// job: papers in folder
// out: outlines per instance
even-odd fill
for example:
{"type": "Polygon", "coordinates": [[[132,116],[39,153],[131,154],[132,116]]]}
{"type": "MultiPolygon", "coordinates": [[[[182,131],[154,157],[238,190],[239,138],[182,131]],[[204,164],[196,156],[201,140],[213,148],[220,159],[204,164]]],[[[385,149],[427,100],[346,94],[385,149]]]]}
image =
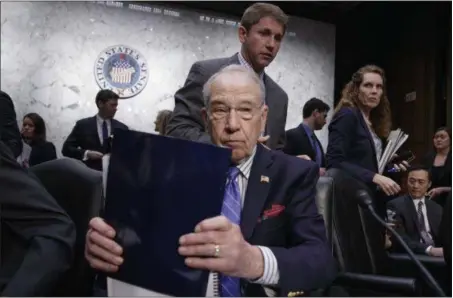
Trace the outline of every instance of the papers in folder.
{"type": "Polygon", "coordinates": [[[113,140],[110,161],[104,160],[108,165],[105,213],[104,218],[117,232],[116,240],[123,248],[124,262],[117,273],[109,274],[109,296],[130,296],[134,295],[145,296],[167,295],[174,296],[205,296],[210,272],[188,268],[184,263],[184,258],[178,254],[179,238],[184,234],[191,233],[197,224],[204,219],[220,215],[226,179],[231,157],[231,150],[211,145],[133,131],[117,131],[113,140]]]}
{"type": "Polygon", "coordinates": [[[387,139],[387,144],[379,162],[379,174],[382,174],[384,171],[386,166],[391,160],[395,153],[398,151],[408,138],[408,134],[405,134],[402,130],[398,128],[398,129],[391,131],[387,139]]]}

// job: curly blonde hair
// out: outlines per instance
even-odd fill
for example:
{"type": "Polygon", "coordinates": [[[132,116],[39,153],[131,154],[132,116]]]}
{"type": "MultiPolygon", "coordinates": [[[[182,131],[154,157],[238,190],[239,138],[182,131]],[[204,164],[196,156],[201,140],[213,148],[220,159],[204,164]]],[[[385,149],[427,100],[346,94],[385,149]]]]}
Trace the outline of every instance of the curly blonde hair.
{"type": "Polygon", "coordinates": [[[342,91],[342,95],[340,101],[335,109],[335,113],[343,107],[359,107],[359,88],[366,73],[374,73],[380,75],[383,81],[383,91],[379,105],[370,112],[370,120],[373,128],[378,136],[382,138],[387,138],[390,132],[392,124],[391,121],[391,113],[389,101],[387,97],[387,93],[385,73],[383,69],[375,65],[366,65],[354,73],[350,81],[345,86],[342,91]]]}

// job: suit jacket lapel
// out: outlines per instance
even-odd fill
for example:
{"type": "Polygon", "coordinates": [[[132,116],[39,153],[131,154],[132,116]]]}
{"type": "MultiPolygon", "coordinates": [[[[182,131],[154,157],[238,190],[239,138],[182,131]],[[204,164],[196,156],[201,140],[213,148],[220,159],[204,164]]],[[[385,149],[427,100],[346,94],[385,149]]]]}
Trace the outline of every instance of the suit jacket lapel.
{"type": "Polygon", "coordinates": [[[272,179],[270,168],[272,161],[272,153],[266,149],[261,145],[258,145],[256,153],[253,162],[245,196],[244,204],[241,216],[241,230],[245,239],[251,238],[255,226],[266,201],[272,179]],[[261,176],[266,176],[269,178],[269,182],[261,182],[261,176]]]}
{"type": "Polygon", "coordinates": [[[90,126],[92,127],[92,131],[94,132],[93,137],[94,137],[95,145],[98,147],[96,148],[101,148],[102,146],[101,141],[100,143],[98,128],[97,124],[97,120],[96,116],[92,117],[92,118],[90,126]]]}
{"type": "Polygon", "coordinates": [[[238,57],[238,53],[235,54],[228,59],[228,65],[239,64],[240,64],[239,58],[238,57]]]}
{"type": "Polygon", "coordinates": [[[310,136],[308,136],[303,125],[304,124],[300,124],[298,128],[300,130],[302,137],[306,140],[304,141],[309,143],[307,144],[311,146],[307,147],[309,148],[309,152],[307,152],[310,157],[315,156],[315,151],[312,145],[312,144],[310,136]]]}
{"type": "Polygon", "coordinates": [[[273,95],[274,90],[275,90],[272,86],[272,79],[265,73],[263,78],[263,82],[265,87],[265,102],[268,107],[268,117],[266,125],[266,130],[267,134],[270,134],[270,130],[271,124],[272,124],[279,122],[275,118],[279,116],[277,114],[279,110],[278,107],[277,97],[273,95]]]}
{"type": "Polygon", "coordinates": [[[408,195],[406,195],[405,198],[405,204],[406,204],[409,215],[412,220],[416,230],[420,233],[420,230],[418,218],[417,211],[413,202],[412,198],[408,195]]]}
{"type": "Polygon", "coordinates": [[[374,163],[377,171],[379,169],[377,161],[377,155],[374,142],[369,128],[365,121],[365,120],[359,109],[356,109],[356,112],[358,116],[360,124],[361,124],[366,133],[371,146],[374,157],[374,163]]]}

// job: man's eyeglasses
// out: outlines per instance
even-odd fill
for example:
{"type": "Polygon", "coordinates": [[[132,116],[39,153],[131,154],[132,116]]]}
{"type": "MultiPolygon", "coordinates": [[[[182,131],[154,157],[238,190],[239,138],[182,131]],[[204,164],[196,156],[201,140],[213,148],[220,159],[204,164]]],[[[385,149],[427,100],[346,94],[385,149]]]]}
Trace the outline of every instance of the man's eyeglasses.
{"type": "Polygon", "coordinates": [[[262,104],[258,106],[254,106],[246,105],[248,106],[231,107],[224,105],[217,105],[210,108],[210,113],[212,117],[216,120],[220,120],[225,118],[230,115],[231,111],[234,110],[237,115],[241,118],[245,120],[251,120],[256,113],[263,105],[264,104],[262,104]]]}

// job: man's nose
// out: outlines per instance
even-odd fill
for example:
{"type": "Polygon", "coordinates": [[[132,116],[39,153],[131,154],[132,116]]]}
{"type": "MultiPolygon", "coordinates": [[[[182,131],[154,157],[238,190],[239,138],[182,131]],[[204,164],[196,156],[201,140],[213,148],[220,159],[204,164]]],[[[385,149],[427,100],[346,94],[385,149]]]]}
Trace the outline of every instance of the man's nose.
{"type": "Polygon", "coordinates": [[[239,117],[237,113],[234,109],[231,109],[230,112],[227,117],[227,128],[232,131],[236,131],[240,129],[240,121],[239,117]]]}

